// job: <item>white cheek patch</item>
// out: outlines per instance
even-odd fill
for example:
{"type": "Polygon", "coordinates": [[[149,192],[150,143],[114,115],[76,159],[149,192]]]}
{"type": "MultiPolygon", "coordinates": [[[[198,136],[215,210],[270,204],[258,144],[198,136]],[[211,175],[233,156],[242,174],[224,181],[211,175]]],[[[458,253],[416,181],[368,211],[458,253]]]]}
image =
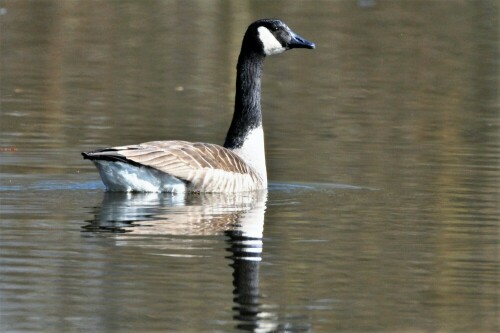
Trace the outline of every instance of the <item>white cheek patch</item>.
{"type": "Polygon", "coordinates": [[[263,45],[265,54],[268,55],[278,54],[283,52],[286,50],[270,31],[265,27],[262,26],[257,29],[259,33],[259,38],[261,41],[263,45]]]}

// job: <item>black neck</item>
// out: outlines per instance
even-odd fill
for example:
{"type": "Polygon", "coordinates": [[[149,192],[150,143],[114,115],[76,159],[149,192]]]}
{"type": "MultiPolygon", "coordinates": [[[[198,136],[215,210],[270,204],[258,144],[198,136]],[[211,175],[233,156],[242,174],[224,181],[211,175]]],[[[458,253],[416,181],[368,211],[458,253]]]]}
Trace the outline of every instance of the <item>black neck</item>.
{"type": "Polygon", "coordinates": [[[260,102],[261,90],[261,75],[265,56],[246,48],[244,43],[239,57],[237,67],[236,91],[234,112],[232,121],[225,140],[224,147],[231,149],[241,148],[249,131],[260,126],[262,122],[262,118],[260,102]]]}

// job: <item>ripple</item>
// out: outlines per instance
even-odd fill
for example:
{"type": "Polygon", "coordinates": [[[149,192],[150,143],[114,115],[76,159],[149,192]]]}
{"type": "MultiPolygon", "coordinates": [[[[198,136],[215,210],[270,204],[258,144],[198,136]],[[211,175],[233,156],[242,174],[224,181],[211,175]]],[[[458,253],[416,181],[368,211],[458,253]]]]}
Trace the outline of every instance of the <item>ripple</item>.
{"type": "MultiPolygon", "coordinates": [[[[81,181],[69,180],[60,180],[51,179],[47,180],[39,180],[30,184],[0,185],[0,191],[13,191],[34,190],[47,191],[70,190],[101,190],[105,191],[105,187],[100,180],[81,181]]],[[[276,192],[312,191],[323,190],[378,190],[373,188],[348,184],[332,183],[313,183],[291,182],[269,182],[269,191],[276,192]]]]}
{"type": "Polygon", "coordinates": [[[330,183],[304,183],[300,182],[296,183],[274,182],[271,182],[269,185],[269,191],[282,191],[289,192],[299,190],[353,190],[369,190],[373,191],[378,189],[373,188],[353,185],[348,184],[330,183]]]}
{"type": "Polygon", "coordinates": [[[4,185],[0,185],[0,191],[6,192],[13,191],[54,191],[77,190],[105,190],[104,186],[101,181],[87,181],[81,182],[65,180],[44,180],[42,181],[37,181],[33,183],[23,184],[4,185]]]}
{"type": "Polygon", "coordinates": [[[103,184],[99,181],[76,182],[58,181],[42,181],[34,184],[30,187],[31,189],[48,191],[55,190],[89,190],[104,189],[103,184]]]}

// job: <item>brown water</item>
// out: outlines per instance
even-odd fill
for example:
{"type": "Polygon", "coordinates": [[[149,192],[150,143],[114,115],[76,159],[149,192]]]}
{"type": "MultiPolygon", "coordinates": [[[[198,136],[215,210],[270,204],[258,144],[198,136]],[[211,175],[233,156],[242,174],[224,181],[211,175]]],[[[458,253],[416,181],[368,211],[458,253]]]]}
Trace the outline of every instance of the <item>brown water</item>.
{"type": "Polygon", "coordinates": [[[0,238],[0,331],[5,332],[278,332],[414,332],[491,332],[499,330],[499,199],[500,172],[498,3],[494,1],[350,1],[205,2],[201,1],[0,1],[0,127],[0,187],[1,209],[0,238]],[[162,139],[181,139],[222,143],[231,118],[234,89],[235,65],[243,32],[251,21],[263,17],[281,17],[294,31],[317,44],[315,51],[296,50],[267,59],[263,82],[263,104],[270,189],[267,193],[229,195],[106,194],[94,167],[78,155],[82,150],[162,139]]]}

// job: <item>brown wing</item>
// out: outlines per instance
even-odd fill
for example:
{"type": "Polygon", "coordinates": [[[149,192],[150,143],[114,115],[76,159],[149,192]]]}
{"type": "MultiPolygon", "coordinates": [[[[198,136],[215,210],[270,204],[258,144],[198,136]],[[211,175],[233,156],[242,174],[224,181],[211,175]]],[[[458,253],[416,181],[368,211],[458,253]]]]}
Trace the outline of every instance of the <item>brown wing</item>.
{"type": "Polygon", "coordinates": [[[251,190],[259,188],[261,181],[260,177],[237,155],[231,151],[218,145],[205,143],[194,143],[183,141],[154,141],[135,145],[109,148],[87,154],[86,158],[95,159],[119,160],[138,165],[147,166],[169,174],[190,183],[193,190],[210,191],[251,190]]]}

